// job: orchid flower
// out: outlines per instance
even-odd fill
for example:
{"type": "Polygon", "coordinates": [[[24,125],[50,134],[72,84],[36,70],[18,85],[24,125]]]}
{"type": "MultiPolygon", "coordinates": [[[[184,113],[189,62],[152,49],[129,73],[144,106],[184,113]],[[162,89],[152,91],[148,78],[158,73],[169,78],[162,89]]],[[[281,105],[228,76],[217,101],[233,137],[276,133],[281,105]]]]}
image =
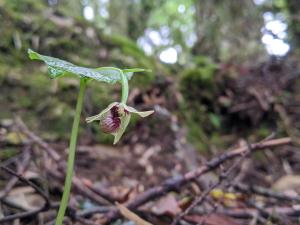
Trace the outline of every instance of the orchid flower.
{"type": "Polygon", "coordinates": [[[112,134],[114,137],[114,144],[115,144],[119,141],[128,125],[130,120],[131,116],[132,113],[137,114],[142,117],[146,117],[150,115],[155,112],[153,110],[149,111],[144,111],[140,112],[135,109],[132,107],[128,106],[123,103],[115,102],[113,103],[112,103],[106,108],[98,114],[97,115],[86,118],[86,121],[89,123],[95,121],[100,121],[100,126],[101,130],[105,133],[112,134]]]}

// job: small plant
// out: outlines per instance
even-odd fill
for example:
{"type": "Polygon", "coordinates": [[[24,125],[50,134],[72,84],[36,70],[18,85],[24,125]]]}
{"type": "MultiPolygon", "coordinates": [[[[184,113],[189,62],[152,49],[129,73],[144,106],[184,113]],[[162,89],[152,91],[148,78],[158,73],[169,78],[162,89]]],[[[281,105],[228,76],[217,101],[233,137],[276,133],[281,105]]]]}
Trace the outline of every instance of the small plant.
{"type": "Polygon", "coordinates": [[[139,112],[135,109],[126,105],[129,89],[128,84],[128,80],[130,80],[134,72],[140,72],[148,70],[137,68],[123,70],[112,67],[88,68],[77,66],[69,62],[55,58],[39,54],[29,49],[28,52],[30,59],[44,61],[47,65],[50,78],[58,78],[67,75],[76,75],[80,80],[80,85],[78,97],[77,99],[76,110],[71,133],[69,148],[66,177],[65,181],[63,194],[56,220],[55,225],[62,225],[63,220],[68,203],[71,188],[75,155],[78,133],[80,119],[86,87],[89,81],[94,80],[108,83],[109,84],[113,84],[120,82],[122,86],[122,95],[121,102],[116,102],[112,103],[105,109],[97,115],[86,118],[86,122],[100,121],[100,127],[103,132],[111,134],[114,136],[114,144],[116,144],[120,139],[129,123],[132,112],[143,117],[150,116],[154,111],[139,112]]]}

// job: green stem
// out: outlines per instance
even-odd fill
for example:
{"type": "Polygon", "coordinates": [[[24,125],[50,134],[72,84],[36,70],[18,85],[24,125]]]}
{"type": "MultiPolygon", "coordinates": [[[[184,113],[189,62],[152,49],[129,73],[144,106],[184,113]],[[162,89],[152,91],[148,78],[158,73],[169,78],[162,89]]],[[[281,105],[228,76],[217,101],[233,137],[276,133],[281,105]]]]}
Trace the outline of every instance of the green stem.
{"type": "Polygon", "coordinates": [[[78,134],[79,125],[80,121],[80,117],[82,109],[85,90],[86,88],[86,80],[84,79],[80,79],[80,88],[78,98],[77,97],[76,112],[75,117],[73,123],[70,142],[69,147],[69,151],[66,177],[65,181],[63,194],[59,209],[56,220],[55,225],[61,225],[63,221],[65,213],[68,203],[71,187],[72,181],[73,171],[75,156],[76,147],[78,134]]]}
{"type": "Polygon", "coordinates": [[[123,72],[124,71],[120,70],[121,75],[122,91],[122,96],[121,103],[122,103],[126,104],[128,97],[129,89],[128,84],[128,80],[126,76],[123,72]]]}

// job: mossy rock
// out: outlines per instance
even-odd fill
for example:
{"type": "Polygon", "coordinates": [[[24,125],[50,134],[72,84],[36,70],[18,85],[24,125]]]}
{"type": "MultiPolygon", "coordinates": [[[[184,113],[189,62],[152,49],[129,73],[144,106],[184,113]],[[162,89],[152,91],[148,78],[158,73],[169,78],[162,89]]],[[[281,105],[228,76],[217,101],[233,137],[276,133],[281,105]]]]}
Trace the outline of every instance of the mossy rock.
{"type": "Polygon", "coordinates": [[[214,81],[214,76],[216,71],[215,67],[209,64],[207,66],[201,65],[203,66],[199,67],[185,71],[180,81],[180,89],[184,96],[187,100],[193,100],[191,101],[204,99],[209,100],[213,100],[216,90],[216,85],[214,81]]]}

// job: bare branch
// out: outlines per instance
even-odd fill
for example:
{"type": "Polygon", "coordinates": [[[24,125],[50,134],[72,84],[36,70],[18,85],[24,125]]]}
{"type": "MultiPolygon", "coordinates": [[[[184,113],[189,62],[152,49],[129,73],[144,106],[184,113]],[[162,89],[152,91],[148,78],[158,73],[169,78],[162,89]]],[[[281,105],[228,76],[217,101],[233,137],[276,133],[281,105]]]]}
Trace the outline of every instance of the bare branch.
{"type": "Polygon", "coordinates": [[[46,211],[50,208],[50,201],[48,197],[44,192],[43,190],[42,190],[36,185],[27,179],[20,175],[15,172],[9,168],[4,166],[0,166],[0,168],[7,172],[8,173],[16,177],[21,181],[26,184],[32,187],[45,201],[44,205],[38,209],[26,212],[17,213],[17,214],[10,215],[0,219],[0,223],[1,223],[14,220],[14,219],[18,219],[32,216],[36,215],[41,212],[46,211]]]}
{"type": "MultiPolygon", "coordinates": [[[[190,181],[195,179],[204,174],[215,169],[220,165],[226,161],[232,159],[236,157],[241,156],[247,152],[249,148],[253,151],[261,150],[273,147],[290,144],[291,142],[291,138],[287,137],[286,138],[282,138],[264,141],[240,147],[229,152],[225,152],[218,157],[216,157],[211,160],[204,165],[196,169],[189,172],[182,176],[171,178],[162,183],[161,185],[151,188],[140,194],[126,204],[126,207],[132,210],[136,209],[147,202],[154,200],[162,196],[171,191],[175,191],[179,189],[190,181]]],[[[105,215],[106,223],[107,224],[115,220],[120,217],[120,215],[117,209],[115,209],[105,215]]]]}

